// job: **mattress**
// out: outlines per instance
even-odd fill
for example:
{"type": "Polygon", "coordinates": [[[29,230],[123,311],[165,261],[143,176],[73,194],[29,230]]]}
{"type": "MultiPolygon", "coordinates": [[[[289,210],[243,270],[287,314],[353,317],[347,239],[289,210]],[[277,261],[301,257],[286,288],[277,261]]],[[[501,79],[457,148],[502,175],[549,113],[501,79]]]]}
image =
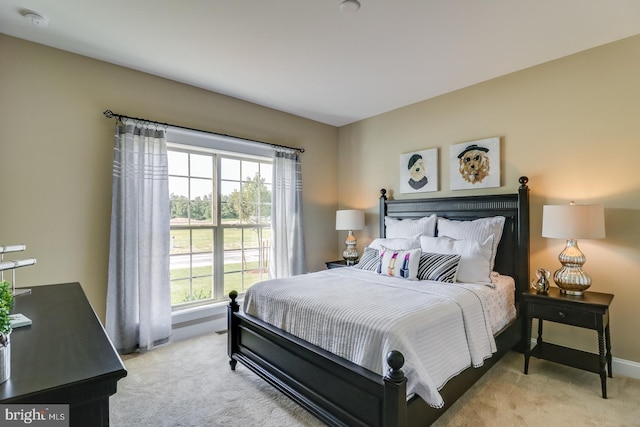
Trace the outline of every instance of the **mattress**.
{"type": "Polygon", "coordinates": [[[381,275],[353,268],[339,268],[283,279],[265,281],[251,287],[244,298],[244,311],[298,337],[381,375],[387,371],[386,354],[391,350],[401,351],[405,357],[404,371],[407,377],[407,394],[417,393],[430,405],[437,408],[445,405],[438,391],[451,378],[470,366],[478,367],[496,351],[494,333],[508,323],[510,313],[495,314],[508,306],[509,293],[513,302],[513,279],[509,290],[509,280],[496,275],[492,278],[496,288],[471,284],[448,284],[426,281],[414,281],[381,275]]]}

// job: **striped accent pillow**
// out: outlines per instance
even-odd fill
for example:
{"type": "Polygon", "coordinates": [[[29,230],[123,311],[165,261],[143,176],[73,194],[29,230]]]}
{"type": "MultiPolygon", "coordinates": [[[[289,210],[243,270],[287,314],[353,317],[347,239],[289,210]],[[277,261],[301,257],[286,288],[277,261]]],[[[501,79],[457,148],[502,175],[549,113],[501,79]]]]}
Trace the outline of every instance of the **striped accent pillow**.
{"type": "Polygon", "coordinates": [[[455,282],[461,255],[455,254],[443,254],[423,252],[420,257],[417,278],[419,280],[429,280],[450,283],[454,283],[455,282]]]}
{"type": "Polygon", "coordinates": [[[376,249],[368,247],[365,247],[364,252],[358,263],[354,268],[377,272],[379,264],[380,264],[379,251],[376,249]]]}

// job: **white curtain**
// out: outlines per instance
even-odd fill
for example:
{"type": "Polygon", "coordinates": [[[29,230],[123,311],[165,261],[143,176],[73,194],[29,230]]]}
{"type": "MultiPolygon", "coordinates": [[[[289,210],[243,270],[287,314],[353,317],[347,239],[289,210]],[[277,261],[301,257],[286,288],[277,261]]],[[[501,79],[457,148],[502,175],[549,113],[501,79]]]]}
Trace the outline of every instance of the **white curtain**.
{"type": "Polygon", "coordinates": [[[302,214],[302,189],[301,166],[298,152],[284,149],[276,149],[274,154],[273,167],[273,181],[272,202],[271,237],[270,278],[283,278],[307,272],[304,242],[302,214]]]}
{"type": "Polygon", "coordinates": [[[116,129],[113,166],[112,206],[106,321],[106,329],[116,348],[122,355],[139,349],[145,351],[168,341],[171,333],[171,309],[169,276],[170,224],[167,158],[165,131],[152,126],[143,126],[128,124],[117,124],[116,129]]]}

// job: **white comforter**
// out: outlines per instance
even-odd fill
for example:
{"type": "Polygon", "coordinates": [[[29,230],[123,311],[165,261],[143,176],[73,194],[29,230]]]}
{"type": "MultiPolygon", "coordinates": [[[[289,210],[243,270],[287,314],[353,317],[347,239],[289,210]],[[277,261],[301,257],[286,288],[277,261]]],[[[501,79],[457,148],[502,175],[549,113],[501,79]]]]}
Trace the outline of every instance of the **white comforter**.
{"type": "Polygon", "coordinates": [[[405,358],[404,372],[408,379],[407,394],[416,393],[434,408],[445,405],[438,391],[452,377],[471,365],[478,367],[497,350],[481,294],[471,286],[424,281],[414,281],[384,276],[352,268],[328,270],[290,278],[262,282],[251,287],[244,298],[244,311],[311,343],[383,376],[388,368],[385,358],[388,351],[395,350],[401,351],[405,358]]]}

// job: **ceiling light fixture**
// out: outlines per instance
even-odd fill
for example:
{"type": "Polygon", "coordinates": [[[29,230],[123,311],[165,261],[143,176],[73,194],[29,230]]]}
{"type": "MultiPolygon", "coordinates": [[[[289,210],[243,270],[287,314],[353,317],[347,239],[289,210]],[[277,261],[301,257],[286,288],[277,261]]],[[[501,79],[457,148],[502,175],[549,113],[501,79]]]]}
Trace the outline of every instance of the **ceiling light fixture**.
{"type": "Polygon", "coordinates": [[[26,20],[32,24],[36,26],[43,27],[47,27],[49,23],[49,19],[35,12],[29,10],[25,10],[21,12],[21,13],[26,20]]]}
{"type": "Polygon", "coordinates": [[[340,5],[341,12],[342,11],[346,13],[354,13],[358,11],[361,5],[359,1],[357,0],[343,0],[340,5]]]}

